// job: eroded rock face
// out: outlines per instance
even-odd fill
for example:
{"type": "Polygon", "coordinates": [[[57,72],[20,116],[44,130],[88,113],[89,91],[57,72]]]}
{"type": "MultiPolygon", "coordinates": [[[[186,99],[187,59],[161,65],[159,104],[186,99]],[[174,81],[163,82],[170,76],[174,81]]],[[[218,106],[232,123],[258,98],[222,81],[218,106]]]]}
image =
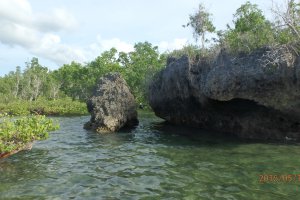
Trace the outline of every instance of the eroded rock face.
{"type": "Polygon", "coordinates": [[[167,67],[158,75],[149,88],[149,102],[156,115],[172,123],[177,124],[195,126],[211,130],[234,133],[243,138],[273,140],[279,140],[287,138],[300,139],[300,58],[295,55],[287,48],[281,47],[276,49],[268,48],[261,49],[249,55],[241,55],[237,57],[231,57],[222,51],[213,62],[208,62],[203,59],[196,62],[190,62],[186,56],[179,59],[170,58],[167,67]]]}
{"type": "Polygon", "coordinates": [[[133,95],[131,94],[126,82],[118,73],[109,73],[100,79],[97,85],[93,96],[87,102],[88,111],[91,113],[91,117],[90,121],[85,124],[85,128],[95,130],[102,133],[107,132],[114,132],[118,130],[123,127],[130,127],[134,126],[138,123],[137,116],[137,107],[133,95]]]}

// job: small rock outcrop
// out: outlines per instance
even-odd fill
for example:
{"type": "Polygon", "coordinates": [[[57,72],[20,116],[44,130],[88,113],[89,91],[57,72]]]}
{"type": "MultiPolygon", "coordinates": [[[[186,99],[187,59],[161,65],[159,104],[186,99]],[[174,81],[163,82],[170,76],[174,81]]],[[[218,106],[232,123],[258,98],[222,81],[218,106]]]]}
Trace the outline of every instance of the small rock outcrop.
{"type": "Polygon", "coordinates": [[[174,124],[194,126],[210,130],[233,133],[243,138],[270,140],[283,140],[287,138],[294,140],[300,140],[300,57],[287,47],[282,46],[276,48],[266,47],[258,50],[250,54],[246,54],[233,57],[222,51],[213,60],[203,59],[191,61],[188,57],[184,56],[178,59],[172,58],[168,60],[167,67],[156,76],[149,88],[149,102],[156,115],[174,124]]]}
{"type": "Polygon", "coordinates": [[[93,95],[87,102],[87,106],[88,110],[91,114],[91,120],[85,124],[84,128],[95,130],[102,133],[109,132],[114,132],[124,127],[131,127],[135,126],[138,122],[137,117],[137,107],[133,95],[131,94],[126,82],[118,73],[109,73],[102,77],[98,82],[95,90],[93,95]]]}

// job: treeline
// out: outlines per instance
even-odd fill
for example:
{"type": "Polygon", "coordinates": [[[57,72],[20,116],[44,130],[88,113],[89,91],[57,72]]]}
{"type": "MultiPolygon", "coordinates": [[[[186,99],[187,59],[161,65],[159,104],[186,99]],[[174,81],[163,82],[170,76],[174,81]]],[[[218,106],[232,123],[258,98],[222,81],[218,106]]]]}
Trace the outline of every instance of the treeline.
{"type": "Polygon", "coordinates": [[[19,101],[35,102],[40,100],[47,101],[55,100],[69,97],[75,100],[83,102],[92,95],[93,88],[100,77],[105,74],[112,71],[121,73],[130,87],[135,97],[138,102],[145,102],[145,98],[146,86],[151,77],[165,65],[165,56],[158,52],[158,48],[147,42],[142,43],[137,43],[134,47],[134,51],[127,53],[123,52],[119,52],[114,48],[104,52],[94,60],[84,65],[79,63],[74,62],[64,65],[57,70],[51,71],[46,67],[42,66],[39,62],[37,58],[33,58],[30,62],[25,63],[25,68],[22,72],[21,67],[17,67],[15,71],[11,72],[3,77],[0,77],[0,109],[3,102],[8,105],[12,102],[19,101]]]}
{"type": "Polygon", "coordinates": [[[49,71],[47,67],[44,67],[40,65],[37,58],[33,58],[30,62],[25,62],[26,66],[24,71],[21,70],[21,67],[16,67],[16,70],[11,72],[3,77],[0,78],[0,98],[1,102],[10,102],[19,99],[31,101],[37,100],[39,97],[44,96],[50,99],[55,99],[59,97],[59,83],[54,76],[54,74],[49,71]]]}
{"type": "Polygon", "coordinates": [[[145,102],[146,100],[145,96],[147,87],[147,82],[150,81],[154,74],[165,66],[166,58],[165,54],[159,54],[158,47],[146,42],[143,43],[137,43],[134,47],[134,51],[127,53],[123,52],[119,52],[114,48],[104,52],[101,55],[91,62],[85,65],[74,62],[70,64],[66,64],[52,73],[60,85],[60,90],[66,95],[74,99],[85,100],[91,95],[96,82],[100,77],[109,72],[120,72],[127,82],[133,94],[138,102],[145,102]]]}

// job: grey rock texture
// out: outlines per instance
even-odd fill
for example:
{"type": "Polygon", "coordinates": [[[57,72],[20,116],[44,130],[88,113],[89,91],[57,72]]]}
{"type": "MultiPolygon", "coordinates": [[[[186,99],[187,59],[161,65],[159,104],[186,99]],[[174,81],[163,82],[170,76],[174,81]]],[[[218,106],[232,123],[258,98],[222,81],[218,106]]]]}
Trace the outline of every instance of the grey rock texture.
{"type": "Polygon", "coordinates": [[[300,57],[287,47],[282,46],[274,48],[266,47],[247,55],[241,55],[234,57],[230,56],[222,50],[211,62],[206,59],[200,59],[191,63],[188,57],[182,57],[178,59],[170,58],[166,68],[158,74],[152,83],[149,88],[149,102],[156,115],[174,124],[194,126],[210,130],[220,131],[233,133],[243,138],[271,140],[281,140],[287,138],[300,139],[300,57]]]}
{"type": "Polygon", "coordinates": [[[99,79],[98,83],[94,92],[94,94],[87,102],[87,106],[88,110],[91,114],[91,120],[85,124],[85,128],[95,130],[101,133],[110,132],[114,132],[124,127],[128,127],[129,128],[134,126],[138,123],[137,116],[137,107],[133,95],[131,94],[126,82],[118,73],[110,73],[99,79]]]}

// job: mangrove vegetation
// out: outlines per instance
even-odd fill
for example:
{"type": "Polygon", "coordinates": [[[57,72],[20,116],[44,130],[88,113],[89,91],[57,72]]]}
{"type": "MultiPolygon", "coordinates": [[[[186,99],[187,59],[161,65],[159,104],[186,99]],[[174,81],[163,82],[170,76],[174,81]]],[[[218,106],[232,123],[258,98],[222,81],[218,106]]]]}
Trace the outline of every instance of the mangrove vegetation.
{"type": "Polygon", "coordinates": [[[36,140],[43,140],[48,138],[48,132],[53,131],[59,128],[59,125],[52,120],[40,115],[30,116],[18,118],[13,118],[10,116],[2,115],[0,126],[0,158],[5,156],[11,153],[16,152],[28,147],[28,145],[36,140]]]}

